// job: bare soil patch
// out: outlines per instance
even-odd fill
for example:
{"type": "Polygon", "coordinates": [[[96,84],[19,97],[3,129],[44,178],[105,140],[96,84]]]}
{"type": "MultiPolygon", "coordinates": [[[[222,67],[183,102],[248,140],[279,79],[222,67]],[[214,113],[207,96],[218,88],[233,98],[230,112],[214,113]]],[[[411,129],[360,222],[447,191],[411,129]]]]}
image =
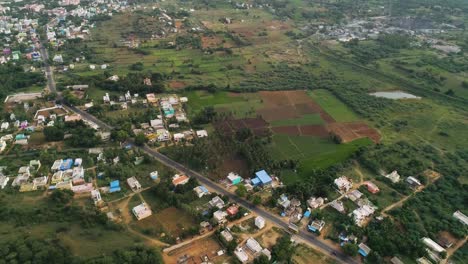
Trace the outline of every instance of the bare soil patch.
{"type": "Polygon", "coordinates": [[[185,88],[186,84],[185,82],[179,81],[171,81],[169,84],[170,88],[175,89],[180,89],[185,88]]]}
{"type": "Polygon", "coordinates": [[[342,143],[350,142],[356,139],[367,137],[374,141],[376,143],[380,142],[381,137],[377,130],[370,127],[366,124],[361,122],[355,122],[351,123],[332,123],[328,124],[328,128],[330,132],[339,138],[342,143]]]}
{"type": "Polygon", "coordinates": [[[222,256],[217,256],[217,252],[222,249],[222,248],[216,240],[216,239],[212,237],[208,237],[203,239],[197,240],[187,245],[183,246],[168,253],[163,255],[165,263],[178,263],[178,260],[184,258],[188,260],[182,263],[193,264],[198,264],[204,262],[203,258],[206,256],[210,261],[220,260],[226,257],[222,256]]]}
{"type": "Polygon", "coordinates": [[[329,132],[325,126],[321,125],[302,125],[304,126],[299,126],[299,128],[301,135],[312,136],[322,137],[325,138],[329,136],[329,132]]]}
{"type": "Polygon", "coordinates": [[[284,134],[293,136],[297,136],[301,134],[301,133],[298,126],[280,126],[278,127],[273,127],[272,129],[274,133],[280,134],[284,134]]]}

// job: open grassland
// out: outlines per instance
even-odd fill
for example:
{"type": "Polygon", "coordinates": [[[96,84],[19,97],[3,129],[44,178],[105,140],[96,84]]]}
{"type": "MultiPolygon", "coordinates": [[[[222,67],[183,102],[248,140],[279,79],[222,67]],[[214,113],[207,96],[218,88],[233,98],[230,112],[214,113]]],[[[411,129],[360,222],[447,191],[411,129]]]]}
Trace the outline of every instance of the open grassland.
{"type": "Polygon", "coordinates": [[[308,93],[314,100],[316,102],[330,115],[338,122],[349,122],[356,121],[359,119],[356,114],[352,112],[352,110],[347,107],[344,103],[340,101],[332,94],[326,90],[318,89],[320,90],[314,90],[308,93]]]}
{"type": "Polygon", "coordinates": [[[296,264],[306,264],[310,263],[319,264],[333,264],[337,263],[337,262],[330,258],[310,248],[303,245],[299,245],[296,249],[295,253],[292,258],[292,262],[296,264]]]}
{"type": "Polygon", "coordinates": [[[218,112],[231,113],[235,118],[256,117],[256,111],[262,104],[261,98],[255,93],[243,93],[239,94],[235,93],[221,92],[211,93],[203,91],[193,91],[183,94],[188,97],[188,109],[190,114],[195,114],[206,107],[214,107],[218,112]]]}
{"type": "Polygon", "coordinates": [[[271,122],[272,127],[277,126],[283,126],[312,125],[323,125],[324,123],[323,119],[321,118],[319,114],[307,114],[298,118],[282,120],[276,120],[271,122]]]}
{"type": "Polygon", "coordinates": [[[305,176],[312,171],[318,169],[327,167],[345,160],[361,147],[372,144],[370,140],[366,138],[357,140],[344,144],[337,144],[328,139],[306,136],[290,136],[277,134],[273,136],[273,143],[268,147],[274,158],[282,160],[283,159],[291,159],[299,161],[299,165],[298,172],[285,171],[282,173],[285,183],[291,183],[305,176]]]}

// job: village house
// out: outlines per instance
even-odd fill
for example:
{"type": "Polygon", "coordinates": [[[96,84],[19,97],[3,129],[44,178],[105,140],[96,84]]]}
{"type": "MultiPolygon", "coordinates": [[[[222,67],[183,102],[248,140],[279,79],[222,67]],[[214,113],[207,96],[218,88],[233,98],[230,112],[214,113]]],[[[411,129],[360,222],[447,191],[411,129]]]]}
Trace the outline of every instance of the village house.
{"type": "Polygon", "coordinates": [[[198,138],[203,138],[208,136],[208,134],[206,130],[198,130],[197,129],[196,134],[198,138]]]}
{"type": "Polygon", "coordinates": [[[258,229],[262,229],[264,228],[266,223],[265,224],[265,219],[263,217],[259,216],[257,216],[254,221],[255,225],[258,229]]]}
{"type": "Polygon", "coordinates": [[[279,205],[284,209],[288,208],[290,204],[290,201],[286,195],[287,194],[281,194],[277,201],[278,205],[279,205]]]}
{"type": "Polygon", "coordinates": [[[262,170],[255,173],[255,175],[256,177],[251,180],[252,184],[255,186],[266,186],[271,185],[272,181],[273,181],[272,179],[265,170],[262,170]]]}
{"type": "Polygon", "coordinates": [[[366,219],[372,215],[375,211],[376,209],[377,208],[369,205],[364,205],[356,209],[352,212],[354,220],[357,226],[362,227],[366,219]]]}
{"type": "Polygon", "coordinates": [[[359,248],[358,253],[364,257],[367,257],[371,251],[371,249],[366,245],[364,243],[360,243],[358,247],[359,248]]]}
{"type": "Polygon", "coordinates": [[[10,178],[2,174],[0,174],[0,188],[3,189],[5,188],[8,183],[10,179],[10,178]]]}
{"type": "Polygon", "coordinates": [[[249,259],[248,255],[243,249],[239,247],[240,248],[237,248],[234,252],[234,254],[238,260],[242,263],[247,263],[249,259]]]}
{"type": "Polygon", "coordinates": [[[250,237],[246,242],[246,247],[250,252],[251,250],[252,254],[256,256],[257,255],[262,251],[262,248],[260,244],[254,238],[250,237]]]}
{"type": "Polygon", "coordinates": [[[101,195],[99,191],[100,190],[95,189],[91,191],[91,197],[95,205],[99,204],[102,200],[101,195]]]}
{"type": "Polygon", "coordinates": [[[384,178],[388,178],[392,183],[396,183],[400,181],[400,176],[396,170],[391,173],[384,176],[386,177],[384,178]]]}
{"type": "Polygon", "coordinates": [[[143,202],[143,203],[133,208],[132,211],[136,218],[139,220],[143,219],[152,215],[152,212],[150,208],[147,204],[143,202]]]}
{"type": "Polygon", "coordinates": [[[227,242],[229,242],[233,240],[234,238],[230,231],[226,229],[222,231],[221,230],[220,234],[224,239],[227,242]]]}
{"type": "Polygon", "coordinates": [[[215,212],[214,211],[213,217],[214,221],[218,224],[223,224],[227,222],[226,218],[228,214],[226,212],[219,210],[215,212]]]}
{"type": "Polygon", "coordinates": [[[358,190],[354,190],[350,192],[349,192],[346,196],[352,201],[354,202],[361,198],[363,194],[358,190]]]}
{"type": "Polygon", "coordinates": [[[225,202],[218,196],[216,196],[212,198],[209,202],[210,207],[215,208],[215,207],[219,209],[221,209],[225,206],[225,202]]]}
{"type": "Polygon", "coordinates": [[[468,225],[468,216],[467,216],[460,211],[458,209],[457,211],[453,213],[453,217],[455,218],[465,225],[468,225]]]}
{"type": "Polygon", "coordinates": [[[330,203],[330,206],[335,209],[339,212],[341,213],[345,213],[345,209],[342,201],[338,200],[335,200],[330,203]]]}
{"type": "Polygon", "coordinates": [[[172,180],[172,184],[175,186],[180,185],[184,185],[188,182],[190,178],[188,176],[184,175],[175,174],[172,180]]]}
{"type": "Polygon", "coordinates": [[[155,129],[162,129],[164,128],[164,124],[162,119],[153,119],[155,120],[150,120],[150,125],[155,129]]]}
{"type": "Polygon", "coordinates": [[[380,190],[377,185],[372,182],[368,181],[364,182],[364,183],[367,187],[367,189],[370,193],[375,194],[379,192],[380,190]]]}
{"type": "Polygon", "coordinates": [[[120,182],[119,180],[113,180],[115,181],[111,181],[110,184],[109,189],[109,193],[112,193],[121,191],[120,182]]]}
{"type": "Polygon", "coordinates": [[[412,176],[410,176],[406,178],[406,182],[411,188],[416,189],[420,187],[421,186],[422,186],[421,182],[419,180],[412,176]]]}
{"type": "Polygon", "coordinates": [[[226,213],[227,212],[229,216],[233,216],[237,214],[239,211],[239,206],[237,205],[232,205],[226,209],[226,213]]]}
{"type": "Polygon", "coordinates": [[[431,239],[427,237],[423,237],[425,238],[422,238],[422,242],[431,250],[437,253],[440,253],[445,251],[445,249],[437,243],[431,239]]]}
{"type": "Polygon", "coordinates": [[[205,195],[211,194],[210,193],[206,187],[202,186],[198,186],[193,189],[196,194],[198,197],[199,198],[203,197],[205,195]]]}
{"type": "Polygon", "coordinates": [[[322,197],[314,198],[316,197],[311,197],[311,198],[307,200],[307,205],[312,209],[314,209],[318,208],[324,204],[324,199],[322,197]]]}
{"type": "Polygon", "coordinates": [[[133,191],[135,192],[141,189],[142,187],[141,185],[135,177],[131,177],[127,179],[127,183],[132,190],[133,191]]]}
{"type": "Polygon", "coordinates": [[[237,174],[233,172],[230,172],[227,177],[227,179],[231,185],[236,185],[242,182],[243,180],[243,178],[237,174]]]}
{"type": "Polygon", "coordinates": [[[312,232],[320,232],[323,228],[325,226],[325,222],[322,220],[311,220],[308,226],[307,226],[309,231],[312,232]]]}
{"type": "Polygon", "coordinates": [[[352,187],[353,185],[352,180],[345,176],[342,176],[334,180],[334,183],[338,189],[340,193],[344,193],[349,191],[352,187]]]}

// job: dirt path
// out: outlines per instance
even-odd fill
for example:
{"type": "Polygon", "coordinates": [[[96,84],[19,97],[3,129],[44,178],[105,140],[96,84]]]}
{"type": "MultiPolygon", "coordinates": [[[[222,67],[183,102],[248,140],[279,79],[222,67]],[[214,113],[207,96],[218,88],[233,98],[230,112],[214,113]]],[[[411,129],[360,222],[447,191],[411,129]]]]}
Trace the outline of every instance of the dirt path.
{"type": "MultiPolygon", "coordinates": [[[[198,240],[211,236],[216,230],[217,229],[213,229],[212,231],[207,232],[202,235],[197,236],[192,238],[193,239],[186,240],[180,243],[164,249],[163,252],[167,253],[175,250],[190,244],[198,240]]],[[[233,222],[231,222],[226,226],[230,227],[247,220],[254,216],[252,214],[237,220],[233,222]]]]}
{"type": "Polygon", "coordinates": [[[456,245],[451,248],[447,249],[447,256],[443,261],[442,259],[441,264],[446,264],[451,256],[460,248],[467,242],[468,238],[468,236],[467,236],[462,240],[458,241],[456,245]]]}
{"type": "Polygon", "coordinates": [[[425,185],[420,187],[411,194],[403,198],[399,201],[390,205],[382,210],[382,212],[381,212],[383,216],[390,216],[385,212],[387,212],[393,209],[393,208],[402,206],[404,202],[418,193],[422,191],[437,180],[438,179],[440,178],[440,174],[439,176],[433,179],[425,185]]]}
{"type": "Polygon", "coordinates": [[[146,235],[143,234],[133,229],[129,224],[132,221],[133,217],[130,213],[129,207],[129,203],[133,196],[138,194],[140,198],[144,201],[142,196],[140,192],[136,193],[132,193],[131,195],[124,197],[125,200],[121,202],[121,198],[110,203],[120,202],[121,203],[116,205],[120,210],[122,219],[124,224],[129,232],[143,239],[149,244],[153,246],[162,247],[166,247],[170,245],[146,235]]]}

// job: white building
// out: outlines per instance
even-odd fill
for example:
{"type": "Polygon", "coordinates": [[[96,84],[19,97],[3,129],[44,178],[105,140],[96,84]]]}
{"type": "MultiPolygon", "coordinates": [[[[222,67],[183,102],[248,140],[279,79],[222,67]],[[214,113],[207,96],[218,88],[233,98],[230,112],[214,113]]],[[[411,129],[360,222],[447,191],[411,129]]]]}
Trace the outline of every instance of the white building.
{"type": "Polygon", "coordinates": [[[1,124],[1,128],[0,128],[3,132],[3,130],[7,130],[9,127],[9,123],[8,122],[4,122],[1,124]]]}
{"type": "Polygon", "coordinates": [[[150,125],[155,129],[162,129],[164,128],[164,124],[162,119],[153,119],[155,120],[150,120],[150,125]]]}
{"type": "Polygon", "coordinates": [[[208,135],[207,131],[205,130],[197,130],[196,133],[197,137],[200,138],[207,137],[208,135]]]}
{"type": "Polygon", "coordinates": [[[98,189],[96,189],[91,191],[91,197],[95,204],[96,205],[100,202],[102,201],[101,195],[98,189]]]}
{"type": "Polygon", "coordinates": [[[396,170],[391,173],[384,176],[394,183],[396,183],[400,181],[400,176],[396,170]]]}
{"type": "Polygon", "coordinates": [[[261,252],[262,250],[262,248],[260,244],[252,237],[248,239],[246,243],[246,247],[254,254],[257,254],[261,252]]]}
{"type": "Polygon", "coordinates": [[[226,222],[226,218],[228,214],[226,212],[219,210],[217,211],[213,214],[213,217],[216,222],[216,223],[221,224],[225,223],[226,222]]]}
{"type": "Polygon", "coordinates": [[[307,203],[310,208],[314,209],[318,208],[324,204],[324,199],[321,197],[315,198],[317,197],[311,197],[308,201],[307,199],[307,203]]]}
{"type": "Polygon", "coordinates": [[[255,218],[255,225],[258,227],[256,228],[263,229],[265,226],[265,219],[263,217],[259,216],[255,218]]]}
{"type": "Polygon", "coordinates": [[[445,250],[444,248],[437,243],[431,239],[426,237],[425,236],[422,240],[425,245],[432,250],[438,253],[444,252],[445,250]]]}
{"type": "Polygon", "coordinates": [[[131,177],[127,179],[127,182],[131,189],[136,192],[137,191],[141,189],[142,187],[141,185],[135,177],[131,177]]]}
{"type": "Polygon", "coordinates": [[[152,212],[148,205],[145,203],[143,203],[137,206],[132,209],[133,214],[135,215],[138,220],[139,220],[143,219],[152,215],[152,212]]]}
{"type": "Polygon", "coordinates": [[[453,213],[453,217],[460,221],[462,223],[466,225],[468,225],[468,217],[460,211],[459,210],[453,213]]]}
{"type": "Polygon", "coordinates": [[[246,252],[241,248],[237,248],[234,252],[234,253],[238,260],[242,263],[247,263],[249,259],[249,258],[246,252]]]}
{"type": "Polygon", "coordinates": [[[10,179],[9,177],[2,175],[0,175],[0,188],[3,189],[5,188],[8,183],[10,179]]]}
{"type": "Polygon", "coordinates": [[[353,185],[352,180],[345,176],[342,176],[334,180],[335,185],[336,185],[340,192],[347,192],[351,189],[353,185]]]}

